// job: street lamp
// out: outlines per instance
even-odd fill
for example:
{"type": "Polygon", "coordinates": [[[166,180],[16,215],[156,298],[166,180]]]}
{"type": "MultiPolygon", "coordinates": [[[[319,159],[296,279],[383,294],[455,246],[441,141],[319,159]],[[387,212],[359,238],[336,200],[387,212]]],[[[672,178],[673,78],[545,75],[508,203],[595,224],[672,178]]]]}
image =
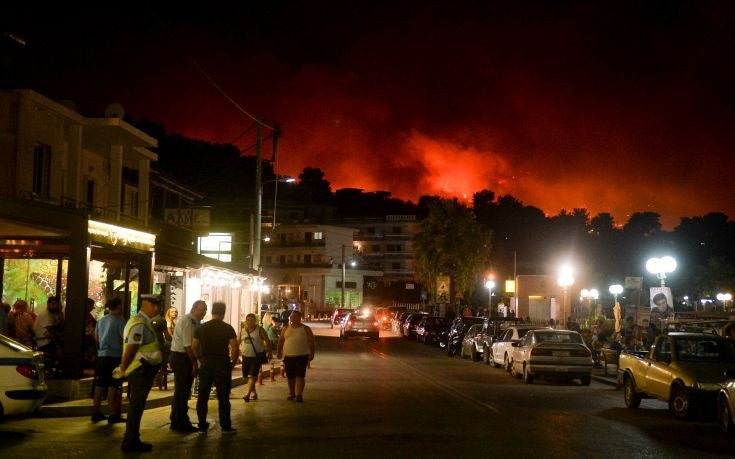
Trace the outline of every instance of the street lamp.
{"type": "Polygon", "coordinates": [[[732,299],[732,294],[728,293],[720,293],[716,295],[717,300],[719,300],[723,305],[723,311],[727,306],[727,302],[731,301],[732,299]]]}
{"type": "Polygon", "coordinates": [[[672,256],[665,256],[661,258],[651,258],[646,263],[646,269],[651,273],[657,275],[661,283],[661,287],[665,287],[666,274],[674,271],[677,267],[677,262],[672,256]]]}
{"type": "Polygon", "coordinates": [[[489,317],[492,313],[492,292],[495,287],[495,283],[492,279],[488,279],[485,284],[485,285],[489,292],[488,314],[489,317]]]}
{"type": "Polygon", "coordinates": [[[563,315],[562,320],[565,326],[568,315],[567,298],[567,291],[568,287],[574,283],[574,278],[572,272],[572,267],[567,264],[561,267],[559,273],[557,280],[558,285],[563,288],[563,303],[562,307],[563,311],[563,315]]]}
{"type": "Polygon", "coordinates": [[[617,303],[617,296],[622,293],[623,293],[624,289],[622,285],[616,284],[609,286],[609,291],[614,297],[614,302],[617,303]]]}
{"type": "Polygon", "coordinates": [[[597,289],[582,289],[580,294],[582,298],[583,298],[587,299],[588,303],[588,315],[591,314],[591,303],[592,299],[597,300],[599,297],[599,293],[597,289]]]}
{"type": "MultiPolygon", "coordinates": [[[[255,237],[253,239],[254,244],[252,262],[252,268],[260,272],[260,267],[261,237],[262,202],[263,186],[268,183],[279,183],[277,182],[291,183],[295,181],[295,179],[291,177],[262,181],[258,189],[256,207],[255,237]]],[[[275,209],[276,201],[274,197],[274,216],[273,225],[275,229],[275,209]]]]}

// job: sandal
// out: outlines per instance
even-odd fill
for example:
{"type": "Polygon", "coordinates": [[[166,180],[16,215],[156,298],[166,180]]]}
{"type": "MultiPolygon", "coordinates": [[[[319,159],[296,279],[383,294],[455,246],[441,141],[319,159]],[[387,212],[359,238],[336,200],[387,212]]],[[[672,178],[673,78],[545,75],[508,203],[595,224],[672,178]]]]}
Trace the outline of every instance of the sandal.
{"type": "Polygon", "coordinates": [[[254,401],[258,400],[258,396],[257,393],[255,393],[251,395],[250,399],[254,401]]]}
{"type": "Polygon", "coordinates": [[[297,396],[295,398],[296,403],[297,402],[303,402],[303,399],[301,395],[297,396]]]}
{"type": "Polygon", "coordinates": [[[245,395],[243,398],[243,399],[245,402],[249,402],[250,400],[250,395],[248,394],[249,395],[245,395]]]}
{"type": "Polygon", "coordinates": [[[295,394],[289,394],[287,398],[287,400],[294,400],[296,398],[295,394]]]}

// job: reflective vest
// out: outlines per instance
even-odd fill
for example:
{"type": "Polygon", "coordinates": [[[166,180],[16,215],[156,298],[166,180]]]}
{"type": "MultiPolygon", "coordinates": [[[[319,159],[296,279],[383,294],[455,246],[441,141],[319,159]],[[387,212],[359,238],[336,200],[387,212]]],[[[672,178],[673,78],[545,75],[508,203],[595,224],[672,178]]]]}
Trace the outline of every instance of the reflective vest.
{"type": "Polygon", "coordinates": [[[139,345],[137,351],[133,360],[126,369],[125,376],[127,376],[142,365],[141,360],[145,360],[149,365],[160,365],[162,362],[162,353],[157,339],[156,338],[156,333],[151,323],[138,315],[136,315],[129,320],[125,327],[124,334],[126,340],[131,329],[136,326],[141,324],[153,335],[153,340],[149,343],[139,345]]]}

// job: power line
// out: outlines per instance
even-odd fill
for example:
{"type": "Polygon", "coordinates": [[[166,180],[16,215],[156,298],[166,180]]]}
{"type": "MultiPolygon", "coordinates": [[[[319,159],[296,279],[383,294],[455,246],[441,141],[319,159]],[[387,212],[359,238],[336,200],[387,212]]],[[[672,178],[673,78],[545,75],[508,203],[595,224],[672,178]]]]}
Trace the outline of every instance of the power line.
{"type": "Polygon", "coordinates": [[[277,129],[261,121],[252,115],[248,112],[242,107],[220,87],[190,55],[188,57],[195,66],[215,89],[222,94],[223,98],[224,97],[240,111],[254,121],[262,126],[274,131],[277,129]]]}

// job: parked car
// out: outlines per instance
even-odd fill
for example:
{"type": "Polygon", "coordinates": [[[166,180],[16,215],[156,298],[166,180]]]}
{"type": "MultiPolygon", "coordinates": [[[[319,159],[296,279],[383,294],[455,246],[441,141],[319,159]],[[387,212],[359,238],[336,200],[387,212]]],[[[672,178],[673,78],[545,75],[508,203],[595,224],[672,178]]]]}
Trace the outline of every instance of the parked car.
{"type": "Polygon", "coordinates": [[[374,314],[370,313],[366,314],[358,310],[348,314],[341,323],[340,328],[340,338],[347,339],[351,337],[367,337],[374,340],[379,340],[379,323],[374,314]]]}
{"type": "Polygon", "coordinates": [[[355,309],[343,308],[337,308],[333,313],[331,320],[331,328],[334,328],[335,326],[339,326],[347,314],[351,313],[355,309]]]}
{"type": "Polygon", "coordinates": [[[30,413],[36,411],[45,398],[47,389],[44,380],[43,362],[41,353],[35,352],[31,349],[3,335],[0,335],[0,420],[7,415],[16,415],[30,413]]]}
{"type": "Polygon", "coordinates": [[[713,407],[723,383],[729,379],[735,379],[735,342],[710,333],[695,333],[674,332],[658,336],[650,350],[646,353],[623,352],[619,358],[619,381],[624,387],[624,398],[626,406],[637,409],[642,398],[655,398],[668,402],[671,413],[679,419],[691,418],[699,407],[711,403],[713,407]]]}
{"type": "Polygon", "coordinates": [[[471,358],[474,362],[478,361],[482,358],[477,350],[475,340],[481,332],[482,328],[482,323],[474,324],[468,328],[462,341],[460,352],[460,358],[471,358]]]}
{"type": "Polygon", "coordinates": [[[404,311],[402,312],[397,312],[393,321],[392,322],[393,331],[398,334],[402,336],[403,332],[402,328],[405,321],[414,311],[404,311]]]}
{"type": "Polygon", "coordinates": [[[377,308],[375,314],[378,321],[381,329],[387,330],[391,328],[391,315],[390,311],[386,308],[377,308]]]}
{"type": "Polygon", "coordinates": [[[723,383],[722,387],[719,391],[717,401],[717,415],[721,428],[722,432],[729,435],[735,433],[735,379],[731,379],[723,383]]]}
{"type": "Polygon", "coordinates": [[[424,316],[427,314],[423,312],[414,312],[406,318],[402,326],[403,336],[409,339],[416,336],[416,327],[424,316]]]}
{"type": "Polygon", "coordinates": [[[445,317],[437,316],[424,316],[416,328],[416,335],[417,341],[427,344],[432,344],[438,342],[438,338],[442,331],[449,328],[450,322],[445,317]]]}
{"type": "Polygon", "coordinates": [[[466,332],[473,324],[482,324],[484,319],[481,317],[468,316],[470,317],[459,316],[454,319],[447,337],[447,352],[450,357],[456,355],[461,348],[462,342],[466,332]]]}
{"type": "Polygon", "coordinates": [[[530,325],[518,325],[509,327],[492,345],[490,351],[490,362],[494,367],[503,366],[509,372],[511,368],[510,363],[511,363],[513,352],[512,344],[521,340],[529,330],[538,329],[538,326],[530,325]]]}
{"type": "Polygon", "coordinates": [[[522,319],[513,317],[486,317],[480,332],[474,337],[474,347],[486,364],[490,363],[491,346],[496,340],[500,338],[508,327],[524,321],[522,319]]]}
{"type": "Polygon", "coordinates": [[[511,375],[516,376],[521,376],[526,384],[532,384],[536,377],[549,377],[568,380],[579,378],[583,386],[591,383],[591,374],[593,366],[592,354],[579,333],[574,331],[547,329],[537,329],[528,331],[522,341],[512,344],[513,352],[511,367],[511,375]]]}

